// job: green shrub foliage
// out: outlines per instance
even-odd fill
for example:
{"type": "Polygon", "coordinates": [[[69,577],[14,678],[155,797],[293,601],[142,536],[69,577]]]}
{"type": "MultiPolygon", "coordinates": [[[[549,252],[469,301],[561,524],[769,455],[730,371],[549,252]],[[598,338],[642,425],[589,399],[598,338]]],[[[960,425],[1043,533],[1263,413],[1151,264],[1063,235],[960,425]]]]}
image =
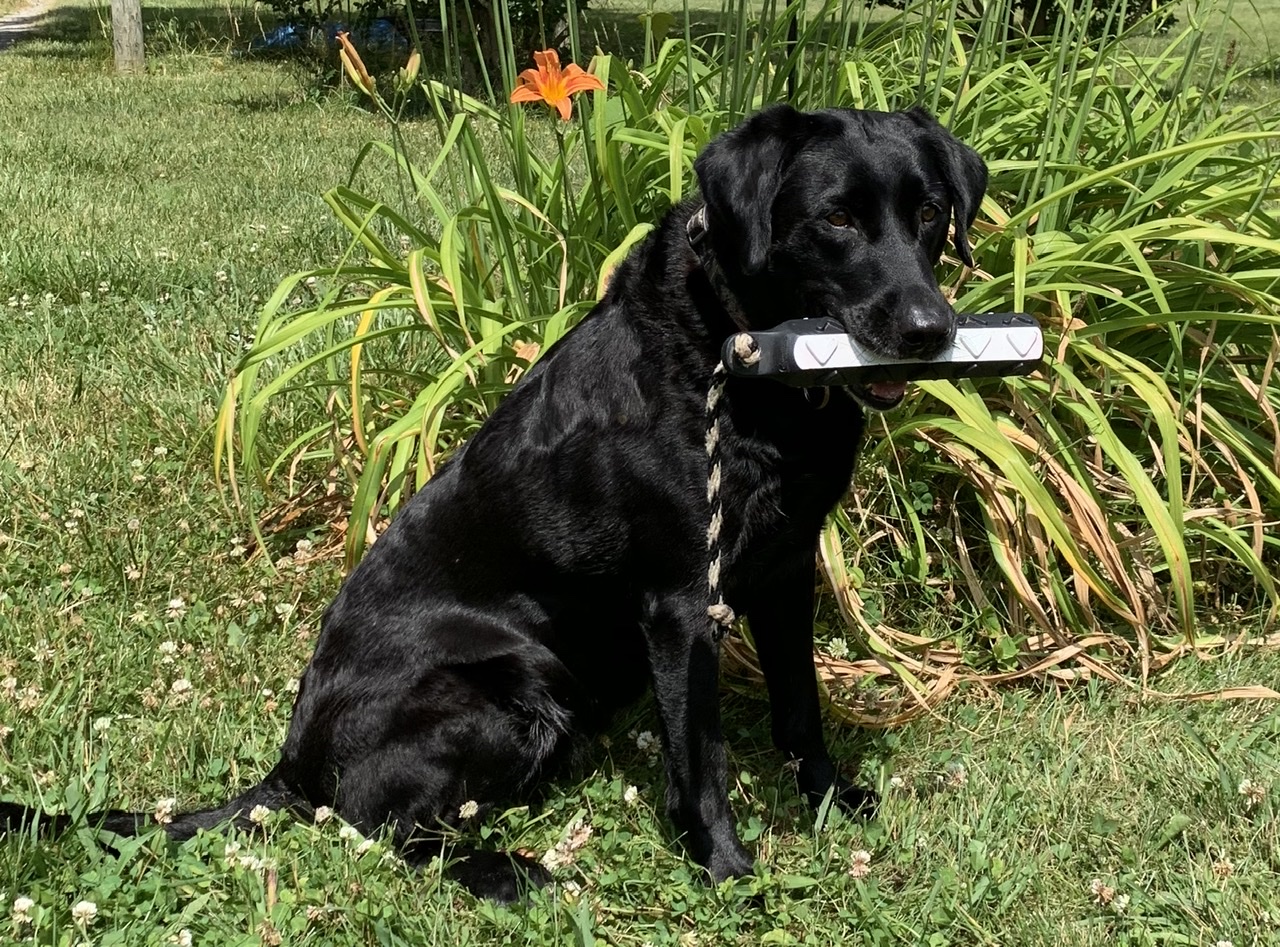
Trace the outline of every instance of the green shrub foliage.
{"type": "Polygon", "coordinates": [[[398,163],[406,181],[404,201],[393,208],[344,185],[326,198],[353,238],[352,253],[335,268],[291,277],[264,309],[256,341],[229,386],[219,424],[219,452],[237,484],[276,488],[283,470],[337,470],[352,498],[347,548],[353,562],[380,523],[482,422],[520,372],[590,308],[613,265],[670,205],[692,192],[691,161],[705,142],[753,108],[787,95],[800,107],[835,105],[888,109],[923,103],[988,158],[992,183],[973,234],[975,269],[945,258],[939,275],[961,311],[1024,310],[1041,319],[1051,356],[1044,372],[1026,379],[921,383],[904,408],[877,421],[852,502],[833,519],[823,546],[836,602],[835,631],[915,682],[929,670],[922,654],[950,653],[966,667],[1009,675],[1122,658],[1144,674],[1187,648],[1225,645],[1210,619],[1224,610],[1269,620],[1276,610],[1280,504],[1280,384],[1279,110],[1232,106],[1233,67],[1219,41],[1188,27],[1160,52],[1141,56],[1125,38],[1060,19],[1050,43],[1024,37],[995,6],[973,19],[955,6],[936,5],[875,24],[847,7],[810,15],[797,5],[794,44],[784,17],[750,19],[718,44],[666,39],[640,64],[599,54],[592,67],[608,89],[576,102],[574,121],[477,100],[432,80],[423,85],[437,120],[440,147],[422,156],[379,142],[367,154],[398,163]],[[290,309],[285,302],[314,277],[311,303],[290,309]]]}

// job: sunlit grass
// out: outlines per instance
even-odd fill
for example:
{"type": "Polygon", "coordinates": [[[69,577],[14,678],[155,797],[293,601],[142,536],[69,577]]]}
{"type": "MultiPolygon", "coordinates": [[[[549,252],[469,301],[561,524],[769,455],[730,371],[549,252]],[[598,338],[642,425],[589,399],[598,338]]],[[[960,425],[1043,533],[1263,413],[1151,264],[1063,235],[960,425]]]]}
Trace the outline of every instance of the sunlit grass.
{"type": "MultiPolygon", "coordinates": [[[[282,508],[272,540],[277,567],[245,554],[253,540],[211,479],[212,428],[222,387],[257,321],[257,305],[288,271],[331,263],[348,239],[317,195],[344,178],[359,146],[380,129],[349,97],[315,94],[288,65],[248,64],[190,42],[153,57],[153,76],[130,82],[110,78],[106,45],[48,44],[0,58],[8,125],[0,140],[0,233],[0,307],[0,648],[0,795],[57,808],[118,803],[148,812],[171,796],[182,809],[222,799],[271,767],[288,718],[291,683],[306,665],[322,609],[339,585],[342,505],[282,508]]],[[[563,886],[514,911],[478,904],[431,872],[417,876],[328,826],[274,824],[230,853],[216,835],[174,848],[152,836],[114,856],[81,833],[37,844],[22,836],[0,843],[0,943],[77,944],[70,909],[84,899],[96,904],[92,943],[168,947],[189,930],[196,945],[319,944],[819,944],[1268,944],[1280,940],[1273,892],[1279,888],[1280,716],[1264,702],[1165,703],[1099,680],[1078,687],[959,688],[937,713],[885,733],[831,728],[838,756],[887,791],[882,820],[867,825],[837,818],[819,832],[770,743],[760,691],[734,676],[726,689],[735,812],[761,866],[758,878],[725,892],[705,888],[662,817],[662,765],[629,734],[657,728],[651,705],[634,709],[533,809],[493,818],[501,842],[545,852],[579,818],[593,826],[592,837],[558,876],[563,886]],[[853,851],[870,852],[870,873],[860,881],[849,876],[853,851]],[[30,927],[10,919],[17,898],[31,898],[30,927]],[[1238,790],[1246,778],[1265,788],[1257,806],[1238,790]],[[1115,892],[1105,905],[1089,889],[1094,878],[1115,892]]],[[[907,584],[893,541],[879,537],[862,560],[861,592],[895,622],[916,605],[918,632],[943,637],[963,616],[937,586],[907,584]]],[[[1157,681],[1163,691],[1192,692],[1280,680],[1280,657],[1243,650],[1208,662],[1189,657],[1157,681]]],[[[910,483],[934,484],[928,467],[907,465],[903,496],[929,508],[910,483]]],[[[392,180],[371,163],[360,186],[395,197],[392,180]]],[[[865,494],[866,510],[885,516],[894,502],[878,487],[865,494]]],[[[1244,619],[1219,609],[1205,627],[1240,631],[1244,619]]],[[[424,153],[438,145],[427,123],[409,128],[424,153]]],[[[286,404],[274,420],[283,430],[298,422],[286,404]]]]}

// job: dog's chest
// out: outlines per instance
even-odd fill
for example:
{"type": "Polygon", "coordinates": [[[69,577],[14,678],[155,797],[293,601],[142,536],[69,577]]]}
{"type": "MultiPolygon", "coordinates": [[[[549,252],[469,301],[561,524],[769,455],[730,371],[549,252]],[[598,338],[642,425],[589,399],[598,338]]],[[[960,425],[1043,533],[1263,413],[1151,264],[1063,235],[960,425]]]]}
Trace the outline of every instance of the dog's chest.
{"type": "Polygon", "coordinates": [[[722,436],[721,495],[725,524],[726,551],[730,557],[730,569],[737,565],[749,567],[757,560],[773,558],[772,552],[812,543],[826,515],[842,499],[850,484],[863,425],[861,410],[841,393],[821,407],[793,389],[786,389],[779,395],[779,404],[741,398],[721,421],[722,436]]]}

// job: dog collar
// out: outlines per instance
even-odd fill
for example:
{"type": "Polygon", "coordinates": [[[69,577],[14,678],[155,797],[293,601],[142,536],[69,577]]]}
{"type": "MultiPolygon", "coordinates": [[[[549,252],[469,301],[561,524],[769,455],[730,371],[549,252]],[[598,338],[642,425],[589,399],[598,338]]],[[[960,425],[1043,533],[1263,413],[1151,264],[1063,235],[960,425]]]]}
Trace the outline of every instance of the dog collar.
{"type": "Polygon", "coordinates": [[[749,331],[750,327],[743,309],[728,285],[728,281],[713,252],[708,237],[708,229],[706,215],[706,207],[704,203],[688,219],[686,229],[688,240],[721,305],[740,330],[749,331]]]}

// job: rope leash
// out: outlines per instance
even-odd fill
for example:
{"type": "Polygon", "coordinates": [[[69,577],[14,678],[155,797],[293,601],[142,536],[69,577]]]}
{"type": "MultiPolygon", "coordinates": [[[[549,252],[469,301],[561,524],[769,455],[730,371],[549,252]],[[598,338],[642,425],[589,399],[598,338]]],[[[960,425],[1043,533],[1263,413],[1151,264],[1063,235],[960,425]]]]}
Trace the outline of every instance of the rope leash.
{"type": "MultiPolygon", "coordinates": [[[[723,512],[720,492],[721,476],[719,409],[728,375],[727,369],[721,360],[713,371],[706,402],[706,432],[705,445],[708,465],[707,498],[710,509],[706,538],[706,548],[708,560],[707,580],[709,596],[712,602],[706,612],[716,626],[713,630],[713,641],[720,642],[732,627],[736,617],[732,609],[724,600],[721,584],[721,560],[720,537],[723,521],[723,512]]],[[[759,348],[753,339],[744,332],[734,337],[734,354],[745,364],[753,364],[760,359],[759,348]]]]}

